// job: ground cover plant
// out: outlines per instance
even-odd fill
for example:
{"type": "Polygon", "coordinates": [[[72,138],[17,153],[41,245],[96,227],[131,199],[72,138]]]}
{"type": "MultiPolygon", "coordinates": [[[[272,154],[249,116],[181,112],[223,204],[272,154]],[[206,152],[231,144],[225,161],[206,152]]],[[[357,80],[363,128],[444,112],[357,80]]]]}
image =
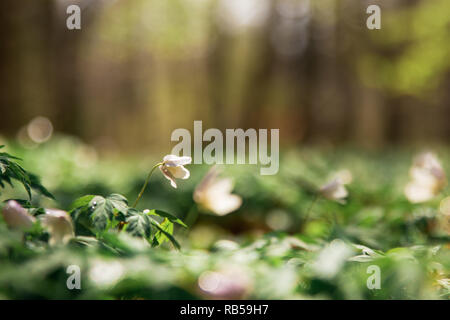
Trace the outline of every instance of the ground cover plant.
{"type": "Polygon", "coordinates": [[[449,299],[450,271],[449,234],[450,201],[446,175],[449,171],[449,149],[436,147],[431,151],[386,149],[382,152],[366,152],[348,147],[335,150],[324,148],[310,148],[282,150],[279,175],[267,177],[258,175],[258,168],[246,165],[215,167],[189,164],[189,159],[170,156],[150,159],[128,155],[101,157],[92,148],[71,137],[60,136],[33,149],[24,148],[13,141],[3,141],[0,156],[1,179],[0,252],[0,298],[99,299],[360,299],[449,299]],[[69,289],[70,266],[80,268],[80,289],[69,289]],[[377,267],[380,273],[379,282],[373,277],[377,267]]]}

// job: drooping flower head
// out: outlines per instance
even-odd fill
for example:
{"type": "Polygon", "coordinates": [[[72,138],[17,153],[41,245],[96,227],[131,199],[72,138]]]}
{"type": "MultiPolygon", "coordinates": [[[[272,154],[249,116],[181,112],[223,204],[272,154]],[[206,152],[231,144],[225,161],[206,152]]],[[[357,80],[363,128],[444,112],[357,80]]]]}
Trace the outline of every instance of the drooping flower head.
{"type": "Polygon", "coordinates": [[[195,202],[208,211],[221,216],[228,214],[238,209],[242,203],[242,199],[239,195],[231,194],[233,187],[233,181],[229,178],[218,178],[218,173],[216,167],[212,167],[199,184],[195,190],[193,198],[195,202]]]}
{"type": "Polygon", "coordinates": [[[46,209],[45,214],[41,216],[41,221],[42,225],[46,227],[50,234],[49,244],[53,245],[61,243],[67,243],[73,236],[74,238],[74,233],[72,221],[68,213],[64,211],[55,209],[46,209]]]}
{"type": "Polygon", "coordinates": [[[9,200],[3,209],[2,212],[3,217],[8,226],[13,228],[26,229],[31,227],[36,220],[33,216],[28,213],[26,209],[24,209],[17,201],[9,200]]]}
{"type": "Polygon", "coordinates": [[[406,186],[404,192],[408,200],[413,203],[418,203],[427,201],[439,194],[441,190],[445,187],[447,182],[445,173],[437,157],[433,153],[427,152],[418,155],[414,160],[410,170],[410,181],[406,186]]]}
{"type": "Polygon", "coordinates": [[[162,165],[159,167],[164,176],[170,181],[172,187],[177,188],[176,179],[188,179],[191,173],[183,166],[191,163],[192,159],[191,157],[185,156],[179,157],[175,155],[166,155],[163,159],[162,165]]]}
{"type": "Polygon", "coordinates": [[[320,188],[320,193],[323,197],[327,199],[332,200],[339,202],[343,202],[346,197],[348,196],[348,192],[346,188],[345,189],[345,185],[340,178],[335,178],[330,182],[324,185],[320,188]]]}

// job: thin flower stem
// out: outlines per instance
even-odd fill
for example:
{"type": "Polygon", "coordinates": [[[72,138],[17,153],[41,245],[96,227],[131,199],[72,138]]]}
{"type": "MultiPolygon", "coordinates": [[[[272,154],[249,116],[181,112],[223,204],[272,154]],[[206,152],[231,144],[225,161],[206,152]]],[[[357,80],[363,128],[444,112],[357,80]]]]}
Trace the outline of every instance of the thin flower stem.
{"type": "Polygon", "coordinates": [[[186,237],[189,231],[198,219],[199,213],[197,206],[194,204],[193,204],[184,219],[184,223],[186,224],[188,228],[183,229],[180,233],[180,236],[185,237],[186,237]]]}
{"type": "Polygon", "coordinates": [[[185,224],[190,228],[193,226],[197,219],[199,214],[198,210],[194,204],[189,211],[185,219],[185,224]]]}
{"type": "Polygon", "coordinates": [[[312,201],[310,206],[307,211],[304,219],[304,223],[306,223],[308,220],[312,209],[314,205],[317,201],[319,197],[319,195],[320,194],[316,193],[312,201]]]}
{"type": "Polygon", "coordinates": [[[149,173],[143,186],[135,202],[132,207],[133,208],[135,208],[142,196],[147,186],[151,176],[154,170],[160,166],[164,164],[163,163],[159,163],[154,166],[153,167],[149,173]]]}

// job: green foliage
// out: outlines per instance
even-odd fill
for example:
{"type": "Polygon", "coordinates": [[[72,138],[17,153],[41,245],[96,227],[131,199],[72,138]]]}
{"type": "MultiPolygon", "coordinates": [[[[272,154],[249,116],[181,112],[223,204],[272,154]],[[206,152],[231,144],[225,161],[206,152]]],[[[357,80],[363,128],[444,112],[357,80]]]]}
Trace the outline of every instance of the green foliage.
{"type": "MultiPolygon", "coordinates": [[[[48,246],[48,231],[38,222],[26,231],[9,229],[0,214],[0,298],[15,299],[176,299],[217,298],[213,292],[199,290],[199,278],[214,272],[222,273],[225,281],[236,279],[235,287],[243,286],[243,294],[231,298],[266,299],[449,299],[450,257],[448,235],[439,228],[439,203],[448,193],[448,189],[431,201],[421,204],[410,204],[403,196],[403,187],[407,181],[412,152],[403,150],[389,150],[378,154],[342,149],[331,153],[306,148],[300,152],[283,153],[278,176],[261,177],[246,166],[230,167],[225,173],[235,178],[235,192],[244,198],[244,206],[240,210],[224,217],[200,215],[192,230],[181,235],[176,228],[185,226],[186,212],[192,211],[192,192],[208,168],[192,168],[191,178],[176,192],[158,174],[151,182],[150,191],[139,204],[144,208],[162,208],[145,210],[129,207],[128,202],[140,189],[143,179],[134,171],[137,166],[133,159],[125,158],[117,161],[130,163],[120,167],[116,185],[106,179],[116,173],[119,166],[112,163],[105,172],[97,176],[105,167],[103,161],[86,169],[89,180],[77,180],[79,169],[63,159],[52,163],[52,168],[57,168],[75,180],[61,179],[59,185],[52,181],[58,199],[66,204],[55,203],[53,207],[68,208],[75,226],[75,236],[67,245],[48,246]],[[347,167],[353,173],[353,182],[348,186],[349,196],[345,205],[319,198],[306,220],[305,215],[319,186],[328,181],[333,172],[347,167]],[[82,290],[68,290],[65,286],[67,265],[79,265],[82,271],[82,290]],[[379,266],[381,274],[381,289],[370,290],[367,286],[368,268],[372,265],[379,266]],[[90,193],[68,204],[66,199],[77,192],[90,193]],[[124,195],[114,194],[113,190],[124,190],[124,195]],[[98,277],[96,271],[101,270],[102,277],[98,277]]],[[[33,200],[18,200],[39,222],[45,198],[33,200]]],[[[438,149],[445,171],[449,172],[450,152],[446,149],[438,149]]],[[[42,167],[46,160],[33,157],[34,170],[42,167]]],[[[20,155],[26,160],[40,150],[33,150],[20,155]]]]}
{"type": "MultiPolygon", "coordinates": [[[[6,183],[13,187],[12,180],[16,180],[22,184],[31,200],[31,190],[33,189],[50,198],[53,198],[53,195],[41,184],[40,180],[37,176],[26,171],[17,161],[21,160],[21,159],[4,152],[0,152],[0,187],[4,188],[6,183]]],[[[0,149],[4,148],[4,145],[0,145],[0,149]]]]}
{"type": "Polygon", "coordinates": [[[112,194],[105,198],[99,196],[95,196],[89,203],[87,208],[84,208],[89,211],[93,226],[95,230],[100,231],[106,230],[107,228],[111,226],[119,215],[126,215],[127,211],[127,202],[126,198],[118,194],[112,194]]]}
{"type": "Polygon", "coordinates": [[[154,246],[160,245],[167,241],[171,242],[175,248],[180,249],[180,246],[173,236],[174,224],[187,227],[180,219],[173,215],[163,211],[154,209],[142,212],[134,208],[129,207],[127,199],[123,196],[119,194],[112,194],[105,198],[101,196],[91,195],[87,195],[75,200],[71,207],[71,214],[76,225],[81,230],[88,230],[93,234],[100,234],[106,232],[112,228],[116,228],[133,236],[143,238],[147,240],[154,246]],[[157,220],[158,218],[163,219],[161,225],[157,220]]]}

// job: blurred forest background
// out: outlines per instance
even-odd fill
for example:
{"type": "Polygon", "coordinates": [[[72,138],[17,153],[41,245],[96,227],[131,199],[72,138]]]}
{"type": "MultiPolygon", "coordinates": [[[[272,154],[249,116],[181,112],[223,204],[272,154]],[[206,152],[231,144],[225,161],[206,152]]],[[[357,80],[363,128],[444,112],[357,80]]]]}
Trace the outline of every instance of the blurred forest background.
{"type": "Polygon", "coordinates": [[[49,119],[55,131],[75,135],[100,149],[166,151],[171,149],[170,133],[177,128],[193,129],[193,120],[203,120],[203,128],[280,128],[280,142],[283,147],[305,143],[350,144],[374,148],[393,144],[428,143],[448,143],[450,139],[450,0],[163,0],[32,0],[1,0],[0,5],[0,103],[1,135],[20,138],[25,124],[39,116],[49,119]],[[82,9],[81,30],[67,30],[66,25],[66,7],[77,3],[82,9]],[[366,27],[367,7],[371,4],[380,5],[382,12],[382,30],[370,30],[366,27]]]}

